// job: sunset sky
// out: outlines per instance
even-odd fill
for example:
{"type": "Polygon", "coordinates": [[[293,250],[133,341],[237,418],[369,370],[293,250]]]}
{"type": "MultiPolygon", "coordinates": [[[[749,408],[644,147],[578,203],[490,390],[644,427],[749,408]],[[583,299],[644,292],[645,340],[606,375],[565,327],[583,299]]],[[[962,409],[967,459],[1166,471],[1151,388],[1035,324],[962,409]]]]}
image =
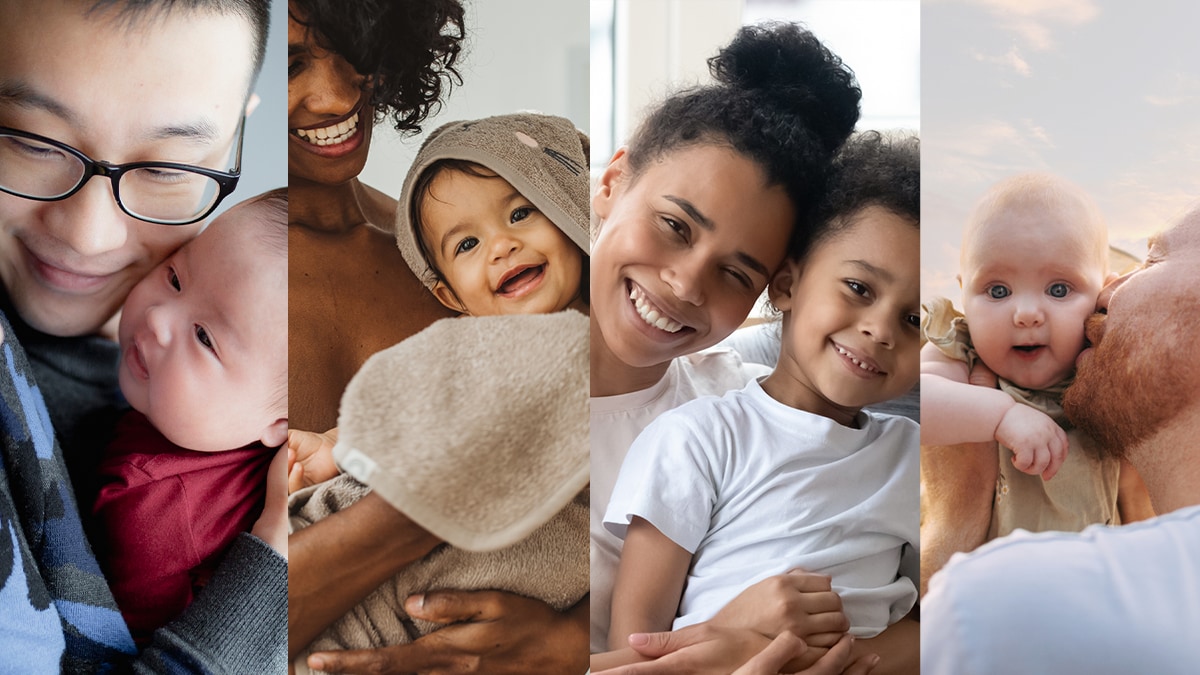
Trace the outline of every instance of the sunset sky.
{"type": "Polygon", "coordinates": [[[1195,34],[1200,22],[1200,4],[1180,2],[1133,3],[1117,0],[929,0],[922,3],[922,296],[946,295],[958,302],[957,271],[962,222],[989,184],[1015,173],[1033,170],[1054,172],[1081,184],[1096,200],[1109,225],[1111,243],[1142,257],[1146,238],[1200,198],[1200,43],[1195,34]]]}

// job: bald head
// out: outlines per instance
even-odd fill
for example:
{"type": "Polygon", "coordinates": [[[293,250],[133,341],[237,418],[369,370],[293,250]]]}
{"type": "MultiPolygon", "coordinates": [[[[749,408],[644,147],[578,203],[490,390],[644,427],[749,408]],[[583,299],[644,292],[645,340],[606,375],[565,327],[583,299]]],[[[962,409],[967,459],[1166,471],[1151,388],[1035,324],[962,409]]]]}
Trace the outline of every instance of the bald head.
{"type": "Polygon", "coordinates": [[[1106,224],[1094,202],[1079,186],[1060,177],[1044,173],[1025,173],[1008,178],[992,186],[973,210],[965,228],[960,264],[964,271],[977,267],[996,251],[1004,249],[997,244],[1017,238],[1055,241],[1074,253],[1072,260],[1079,265],[1095,265],[1101,276],[1107,273],[1108,243],[1106,224]]]}

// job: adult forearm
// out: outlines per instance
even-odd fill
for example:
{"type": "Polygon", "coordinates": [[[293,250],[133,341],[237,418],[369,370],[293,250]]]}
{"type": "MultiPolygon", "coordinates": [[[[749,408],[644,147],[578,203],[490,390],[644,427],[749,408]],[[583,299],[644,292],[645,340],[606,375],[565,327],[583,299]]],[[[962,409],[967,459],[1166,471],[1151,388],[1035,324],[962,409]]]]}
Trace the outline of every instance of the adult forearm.
{"type": "Polygon", "coordinates": [[[289,660],[310,643],[327,626],[342,615],[388,578],[410,563],[428,554],[441,541],[372,493],[352,506],[289,536],[289,584],[288,588],[289,660]]]}

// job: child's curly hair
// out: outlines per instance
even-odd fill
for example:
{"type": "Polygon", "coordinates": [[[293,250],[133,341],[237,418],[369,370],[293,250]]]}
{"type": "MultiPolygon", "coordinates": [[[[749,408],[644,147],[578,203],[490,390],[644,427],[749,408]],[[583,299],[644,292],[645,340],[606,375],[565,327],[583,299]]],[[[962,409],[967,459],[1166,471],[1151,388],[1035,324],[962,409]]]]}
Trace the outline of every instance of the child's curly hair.
{"type": "Polygon", "coordinates": [[[420,132],[422,123],[453,85],[461,84],[461,77],[455,66],[463,46],[464,36],[464,8],[459,0],[293,0],[304,20],[289,12],[292,19],[312,30],[318,42],[344,58],[358,73],[367,77],[371,87],[371,104],[378,122],[389,116],[397,132],[412,134],[420,132]]]}
{"type": "Polygon", "coordinates": [[[881,134],[875,131],[867,131],[855,135],[843,146],[834,160],[824,194],[814,213],[813,226],[804,237],[795,239],[788,256],[798,261],[817,244],[838,234],[854,224],[854,215],[868,207],[879,206],[909,221],[919,229],[920,213],[920,144],[918,135],[910,133],[881,134]]]}

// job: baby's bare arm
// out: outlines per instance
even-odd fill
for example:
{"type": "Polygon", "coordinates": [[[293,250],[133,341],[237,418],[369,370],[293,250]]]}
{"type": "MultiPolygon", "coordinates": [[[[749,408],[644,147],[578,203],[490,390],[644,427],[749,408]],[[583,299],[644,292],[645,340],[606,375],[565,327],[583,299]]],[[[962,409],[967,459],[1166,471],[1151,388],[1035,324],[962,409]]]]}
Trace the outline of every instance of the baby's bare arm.
{"type": "Polygon", "coordinates": [[[944,446],[991,441],[995,439],[996,430],[1003,416],[1015,403],[1010,396],[994,388],[973,385],[968,382],[970,374],[965,363],[950,359],[930,343],[921,350],[921,440],[924,445],[944,446]]]}

